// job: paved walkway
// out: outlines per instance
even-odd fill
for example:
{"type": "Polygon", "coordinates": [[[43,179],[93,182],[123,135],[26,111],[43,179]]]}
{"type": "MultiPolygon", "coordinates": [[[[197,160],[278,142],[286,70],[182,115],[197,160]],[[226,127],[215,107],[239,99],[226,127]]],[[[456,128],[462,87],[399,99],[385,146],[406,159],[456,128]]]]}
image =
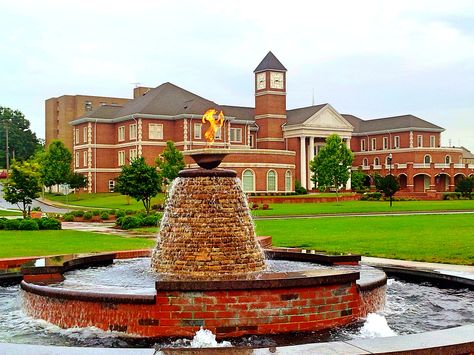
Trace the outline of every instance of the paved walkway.
{"type": "Polygon", "coordinates": [[[155,238],[157,233],[149,232],[138,231],[118,229],[114,228],[115,224],[114,222],[62,222],[62,229],[69,230],[75,230],[89,232],[103,233],[108,234],[112,234],[126,237],[155,238]]]}

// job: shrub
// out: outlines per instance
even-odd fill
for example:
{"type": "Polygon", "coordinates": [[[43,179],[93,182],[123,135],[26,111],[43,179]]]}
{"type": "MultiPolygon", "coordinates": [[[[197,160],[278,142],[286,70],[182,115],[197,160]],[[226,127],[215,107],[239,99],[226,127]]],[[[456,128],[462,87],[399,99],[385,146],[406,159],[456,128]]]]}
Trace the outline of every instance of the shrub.
{"type": "Polygon", "coordinates": [[[117,211],[115,215],[117,219],[125,216],[126,215],[124,211],[120,210],[118,211],[117,211]]]}
{"type": "Polygon", "coordinates": [[[93,210],[92,212],[93,216],[99,216],[101,213],[101,211],[99,210],[93,210]]]}
{"type": "Polygon", "coordinates": [[[446,200],[456,200],[460,199],[461,195],[461,193],[459,192],[449,192],[451,193],[447,193],[443,194],[443,199],[446,200]]]}
{"type": "Polygon", "coordinates": [[[131,210],[126,210],[125,213],[127,215],[131,215],[135,214],[135,211],[131,210]]]}
{"type": "Polygon", "coordinates": [[[9,219],[5,221],[5,229],[8,230],[17,230],[19,229],[20,219],[9,219]]]}
{"type": "MultiPolygon", "coordinates": [[[[40,230],[60,230],[61,228],[61,221],[55,218],[41,218],[36,220],[37,223],[40,230]]],[[[71,217],[73,217],[72,214],[71,217]]]]}
{"type": "Polygon", "coordinates": [[[6,218],[2,217],[0,219],[0,230],[6,229],[5,228],[5,223],[7,220],[6,218]]]}
{"type": "Polygon", "coordinates": [[[118,211],[114,209],[112,209],[108,211],[108,213],[110,216],[114,215],[115,216],[118,211]]]}
{"type": "Polygon", "coordinates": [[[102,211],[104,212],[101,212],[100,216],[101,220],[108,220],[109,218],[109,213],[106,211],[102,211]]]}
{"type": "Polygon", "coordinates": [[[156,214],[152,215],[149,215],[142,219],[142,226],[157,226],[161,218],[160,219],[160,215],[156,214]]]}
{"type": "Polygon", "coordinates": [[[70,213],[67,213],[63,215],[63,220],[67,222],[71,222],[74,221],[74,215],[70,213]]]}
{"type": "Polygon", "coordinates": [[[18,227],[19,230],[39,230],[39,228],[38,224],[35,220],[31,219],[24,219],[20,221],[18,227]]]}
{"type": "Polygon", "coordinates": [[[86,212],[85,212],[83,217],[85,221],[86,220],[91,220],[93,216],[93,213],[89,211],[88,211],[86,212]]]}
{"type": "Polygon", "coordinates": [[[126,229],[138,228],[139,227],[142,225],[142,219],[134,216],[126,216],[122,218],[121,223],[121,228],[126,229]]]}
{"type": "Polygon", "coordinates": [[[307,194],[308,193],[306,189],[305,188],[301,186],[301,184],[299,180],[296,180],[295,183],[295,193],[299,195],[307,194]]]}
{"type": "Polygon", "coordinates": [[[382,195],[382,193],[378,192],[374,192],[370,193],[366,193],[361,196],[360,200],[365,201],[377,201],[381,199],[382,195]]]}
{"type": "Polygon", "coordinates": [[[267,204],[263,204],[262,209],[264,210],[268,210],[269,209],[269,205],[267,204]]]}
{"type": "Polygon", "coordinates": [[[258,210],[259,206],[257,203],[253,203],[251,207],[252,210],[258,210]]]}
{"type": "Polygon", "coordinates": [[[75,217],[83,217],[84,215],[84,211],[80,210],[76,210],[71,212],[70,213],[75,217]]]}

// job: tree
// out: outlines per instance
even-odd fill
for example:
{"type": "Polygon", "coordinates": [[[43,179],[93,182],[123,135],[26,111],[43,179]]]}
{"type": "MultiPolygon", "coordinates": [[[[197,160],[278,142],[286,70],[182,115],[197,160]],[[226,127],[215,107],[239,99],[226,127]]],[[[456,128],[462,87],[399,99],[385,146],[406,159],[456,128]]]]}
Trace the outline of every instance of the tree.
{"type": "Polygon", "coordinates": [[[340,187],[346,183],[350,177],[349,169],[353,160],[353,155],[351,151],[337,134],[330,135],[332,136],[327,137],[325,146],[321,148],[318,154],[310,163],[310,169],[313,173],[311,178],[318,188],[319,190],[323,191],[330,187],[335,188],[337,201],[338,201],[338,194],[340,187]]]}
{"type": "Polygon", "coordinates": [[[47,187],[55,185],[67,183],[71,173],[72,153],[65,147],[64,143],[58,140],[54,140],[43,153],[38,154],[38,159],[41,166],[40,171],[43,184],[47,187]]]}
{"type": "Polygon", "coordinates": [[[358,192],[363,191],[367,189],[366,185],[367,175],[364,173],[359,169],[359,170],[352,171],[351,178],[351,189],[358,192]]]}
{"type": "Polygon", "coordinates": [[[30,209],[33,199],[38,197],[41,190],[41,180],[39,170],[39,165],[35,162],[26,161],[24,162],[18,162],[14,161],[11,167],[11,172],[9,181],[5,182],[3,190],[5,200],[13,204],[15,204],[23,211],[23,219],[30,215],[30,209]]]}
{"type": "Polygon", "coordinates": [[[455,190],[456,192],[460,192],[463,197],[467,197],[471,199],[474,186],[474,177],[470,176],[472,177],[464,177],[456,182],[455,190]]]}
{"type": "Polygon", "coordinates": [[[151,200],[160,190],[159,181],[160,179],[155,167],[147,165],[143,157],[140,157],[131,161],[130,165],[123,165],[121,174],[116,178],[116,191],[120,192],[121,194],[130,196],[138,201],[142,201],[142,202],[148,215],[149,213],[151,205],[151,200]]]}
{"type": "Polygon", "coordinates": [[[376,188],[383,193],[385,197],[389,197],[390,199],[390,208],[392,205],[392,199],[394,194],[400,189],[400,185],[397,177],[396,177],[392,175],[386,175],[385,177],[379,178],[376,179],[376,188]]]}
{"type": "Polygon", "coordinates": [[[23,161],[28,159],[33,156],[37,147],[41,145],[39,140],[30,128],[30,122],[25,118],[23,113],[17,110],[13,110],[9,108],[0,106],[0,147],[4,147],[0,151],[0,165],[6,168],[6,151],[5,151],[7,135],[8,130],[8,142],[9,160],[23,161]]]}
{"type": "Polygon", "coordinates": [[[75,173],[71,173],[68,179],[68,183],[69,187],[76,190],[79,196],[80,189],[86,187],[87,185],[87,178],[83,174],[74,172],[75,173]]]}
{"type": "Polygon", "coordinates": [[[167,141],[166,147],[156,160],[156,163],[159,170],[160,186],[167,186],[177,177],[180,170],[184,169],[185,165],[183,154],[177,149],[172,141],[167,141]]]}

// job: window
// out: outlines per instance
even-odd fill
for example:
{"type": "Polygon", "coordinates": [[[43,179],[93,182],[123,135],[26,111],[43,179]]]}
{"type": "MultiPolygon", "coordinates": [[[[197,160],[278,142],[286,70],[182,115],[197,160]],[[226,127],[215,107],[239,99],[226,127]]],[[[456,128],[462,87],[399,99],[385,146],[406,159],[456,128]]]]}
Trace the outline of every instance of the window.
{"type": "Polygon", "coordinates": [[[254,172],[251,170],[248,169],[244,171],[242,175],[242,179],[243,191],[246,192],[250,192],[255,191],[255,187],[254,185],[255,179],[254,172]]]}
{"type": "Polygon", "coordinates": [[[249,146],[252,148],[254,148],[254,135],[251,134],[249,137],[249,146]]]}
{"type": "Polygon", "coordinates": [[[202,124],[200,123],[194,123],[193,128],[193,135],[194,139],[201,139],[202,124]]]}
{"type": "Polygon", "coordinates": [[[417,138],[417,146],[419,147],[423,147],[423,137],[422,135],[418,135],[417,138]]]}
{"type": "Polygon", "coordinates": [[[376,166],[380,165],[380,161],[378,157],[375,157],[374,160],[374,165],[376,166]]]}
{"type": "Polygon", "coordinates": [[[85,101],[84,105],[85,111],[92,111],[92,102],[90,101],[85,101]]]}
{"type": "Polygon", "coordinates": [[[222,127],[218,127],[218,128],[215,134],[214,138],[217,140],[218,139],[219,141],[222,137],[222,127]]]}
{"type": "Polygon", "coordinates": [[[109,192],[114,192],[115,186],[115,180],[109,180],[108,183],[109,192]]]}
{"type": "Polygon", "coordinates": [[[75,155],[75,166],[77,169],[80,165],[80,156],[79,152],[76,152],[75,155]]]}
{"type": "Polygon", "coordinates": [[[150,122],[149,127],[149,139],[157,139],[162,140],[163,138],[163,124],[151,124],[150,122]]]}
{"type": "Polygon", "coordinates": [[[448,155],[446,155],[445,160],[445,164],[450,164],[451,162],[451,157],[448,155]]]}
{"type": "Polygon", "coordinates": [[[267,173],[267,191],[277,191],[277,175],[275,171],[273,170],[269,170],[267,173]]]}
{"type": "Polygon", "coordinates": [[[137,137],[137,125],[135,124],[131,124],[129,127],[129,138],[130,140],[138,138],[137,137]]]}
{"type": "Polygon", "coordinates": [[[394,139],[394,148],[396,149],[400,148],[400,138],[399,136],[395,136],[394,139]]]}
{"type": "Polygon", "coordinates": [[[125,165],[125,151],[118,151],[118,165],[121,166],[125,165]]]}
{"type": "Polygon", "coordinates": [[[434,136],[430,136],[430,147],[435,147],[436,145],[436,137],[434,136]]]}
{"type": "Polygon", "coordinates": [[[366,143],[365,139],[362,139],[361,142],[361,151],[365,151],[366,149],[366,143]]]}
{"type": "Polygon", "coordinates": [[[363,166],[366,167],[368,166],[368,160],[369,159],[365,158],[363,160],[363,166]]]}
{"type": "Polygon", "coordinates": [[[125,126],[119,126],[118,129],[118,141],[124,141],[125,139],[125,126]]]}
{"type": "Polygon", "coordinates": [[[84,167],[88,165],[88,155],[87,151],[83,151],[83,165],[84,167]]]}
{"type": "Polygon", "coordinates": [[[376,150],[376,138],[372,138],[371,141],[371,150],[376,150]]]}
{"type": "Polygon", "coordinates": [[[233,142],[242,142],[242,129],[240,128],[231,128],[230,131],[230,141],[233,142]]]}
{"type": "Polygon", "coordinates": [[[383,137],[383,148],[384,150],[388,149],[388,137],[383,137]]]}
{"type": "Polygon", "coordinates": [[[87,143],[88,137],[88,129],[87,127],[83,127],[83,142],[86,143],[87,143]]]}
{"type": "Polygon", "coordinates": [[[391,163],[393,160],[392,158],[392,161],[390,160],[389,156],[386,156],[385,159],[385,164],[386,166],[391,165],[391,163]]]}
{"type": "Polygon", "coordinates": [[[285,174],[285,191],[288,192],[292,191],[292,176],[291,171],[287,170],[285,174]]]}
{"type": "Polygon", "coordinates": [[[80,140],[80,136],[79,129],[75,129],[75,143],[78,144],[79,144],[80,140]]]}
{"type": "Polygon", "coordinates": [[[431,156],[429,155],[425,155],[424,158],[424,164],[430,164],[431,162],[431,156]]]}
{"type": "Polygon", "coordinates": [[[137,158],[137,149],[130,149],[129,154],[130,161],[131,161],[137,158]]]}

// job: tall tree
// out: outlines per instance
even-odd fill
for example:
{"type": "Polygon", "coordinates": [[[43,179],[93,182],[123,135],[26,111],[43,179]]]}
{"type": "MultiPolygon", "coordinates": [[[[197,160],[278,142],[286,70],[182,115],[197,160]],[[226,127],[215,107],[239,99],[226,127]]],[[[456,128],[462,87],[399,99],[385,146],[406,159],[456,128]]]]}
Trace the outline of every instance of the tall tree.
{"type": "Polygon", "coordinates": [[[40,171],[43,184],[47,187],[55,185],[68,183],[68,180],[71,174],[72,153],[65,147],[64,143],[58,140],[53,140],[44,153],[37,154],[41,166],[40,171]]]}
{"type": "Polygon", "coordinates": [[[376,182],[376,186],[377,190],[381,191],[385,196],[390,198],[390,207],[392,207],[392,200],[393,196],[396,192],[400,190],[400,185],[397,177],[396,177],[392,175],[386,175],[386,176],[378,178],[377,178],[376,182]]]}
{"type": "Polygon", "coordinates": [[[337,134],[334,134],[326,138],[326,144],[321,149],[318,154],[310,163],[310,169],[313,173],[312,178],[319,190],[323,191],[330,187],[334,188],[336,191],[336,197],[338,202],[338,195],[340,187],[346,183],[350,177],[350,173],[349,170],[353,160],[353,155],[351,151],[337,134]]]}
{"type": "Polygon", "coordinates": [[[4,184],[3,191],[5,200],[13,204],[16,204],[22,210],[24,219],[30,214],[30,209],[33,199],[39,197],[39,193],[41,190],[41,182],[38,163],[29,161],[19,162],[14,161],[11,167],[10,179],[4,184]]]}
{"type": "Polygon", "coordinates": [[[0,106],[0,166],[6,167],[6,141],[8,135],[8,146],[9,160],[12,161],[14,159],[21,161],[26,160],[33,156],[38,146],[40,146],[40,142],[35,133],[32,132],[30,128],[30,122],[25,117],[23,113],[17,110],[13,110],[9,108],[0,106]]]}
{"type": "Polygon", "coordinates": [[[172,141],[167,141],[166,147],[156,160],[156,163],[159,170],[160,186],[167,186],[177,177],[180,170],[184,169],[185,165],[183,154],[177,149],[172,141]]]}
{"type": "Polygon", "coordinates": [[[131,161],[130,165],[123,165],[121,174],[117,177],[115,190],[122,194],[127,195],[143,203],[147,214],[149,214],[151,203],[151,199],[160,192],[159,177],[155,167],[147,165],[143,157],[139,157],[131,161]]]}
{"type": "Polygon", "coordinates": [[[76,190],[77,198],[80,194],[80,192],[81,188],[85,188],[87,185],[87,178],[84,174],[74,172],[69,175],[68,182],[69,187],[76,190]]]}

